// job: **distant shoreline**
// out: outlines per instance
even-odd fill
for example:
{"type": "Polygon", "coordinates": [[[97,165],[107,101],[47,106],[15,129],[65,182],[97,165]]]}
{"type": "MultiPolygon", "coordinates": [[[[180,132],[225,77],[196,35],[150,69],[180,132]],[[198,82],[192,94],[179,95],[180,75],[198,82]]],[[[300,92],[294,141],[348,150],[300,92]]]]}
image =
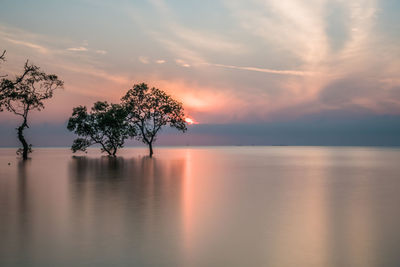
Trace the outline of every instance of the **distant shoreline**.
{"type": "MultiPolygon", "coordinates": [[[[340,148],[341,147],[348,148],[355,147],[360,148],[365,147],[378,148],[382,147],[383,148],[400,148],[400,145],[160,145],[154,147],[159,148],[185,148],[189,147],[198,148],[205,148],[232,147],[238,148],[243,147],[243,148],[250,147],[307,147],[336,147],[340,148]]],[[[62,149],[60,148],[70,149],[70,146],[37,146],[32,149],[62,149]]],[[[126,146],[123,149],[139,148],[137,149],[147,148],[144,146],[126,146]]],[[[17,149],[20,147],[14,146],[3,146],[5,147],[0,147],[0,149],[17,149]]],[[[94,146],[88,149],[98,149],[100,146],[94,146]]]]}

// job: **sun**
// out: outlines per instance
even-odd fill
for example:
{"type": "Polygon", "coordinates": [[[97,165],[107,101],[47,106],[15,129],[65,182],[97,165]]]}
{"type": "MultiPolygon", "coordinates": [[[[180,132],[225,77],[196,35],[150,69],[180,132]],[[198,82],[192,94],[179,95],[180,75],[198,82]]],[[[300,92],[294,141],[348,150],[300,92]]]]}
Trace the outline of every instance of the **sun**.
{"type": "Polygon", "coordinates": [[[191,125],[196,123],[195,122],[193,119],[187,117],[186,119],[185,117],[185,122],[191,125]]]}

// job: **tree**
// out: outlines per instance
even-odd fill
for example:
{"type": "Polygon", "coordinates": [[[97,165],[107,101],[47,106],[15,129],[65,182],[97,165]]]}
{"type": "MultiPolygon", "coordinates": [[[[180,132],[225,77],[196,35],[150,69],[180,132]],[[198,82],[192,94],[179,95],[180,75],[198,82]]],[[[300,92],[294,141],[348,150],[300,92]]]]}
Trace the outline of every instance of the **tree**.
{"type": "Polygon", "coordinates": [[[4,106],[9,111],[23,118],[22,123],[17,129],[18,133],[18,138],[23,147],[17,150],[17,154],[22,154],[23,159],[26,160],[31,150],[31,144],[28,144],[23,134],[24,129],[29,128],[27,121],[30,110],[36,110],[41,111],[44,107],[44,100],[52,98],[54,90],[63,87],[63,81],[59,80],[57,76],[53,74],[47,74],[41,71],[38,66],[31,64],[27,61],[24,66],[24,72],[13,80],[2,78],[0,86],[0,107],[4,106]]]}
{"type": "Polygon", "coordinates": [[[69,130],[82,137],[75,139],[71,148],[74,153],[79,150],[84,151],[90,146],[94,144],[100,144],[102,153],[107,151],[108,155],[115,156],[117,152],[118,148],[122,148],[125,140],[131,136],[135,136],[136,131],[126,120],[128,112],[121,105],[98,101],[94,104],[89,114],[85,106],[80,106],[73,109],[72,117],[69,120],[67,127],[69,130]]]}
{"type": "Polygon", "coordinates": [[[148,145],[149,149],[149,156],[152,157],[153,153],[153,143],[156,139],[157,133],[161,130],[163,126],[168,125],[183,132],[187,130],[186,125],[184,111],[181,103],[175,100],[163,91],[154,87],[150,89],[144,82],[140,84],[135,84],[126,94],[121,100],[128,113],[128,118],[130,123],[137,128],[137,139],[148,145]]]}
{"type": "MultiPolygon", "coordinates": [[[[6,50],[3,50],[2,54],[0,56],[0,62],[5,62],[6,61],[5,58],[6,50]]],[[[3,78],[7,76],[8,75],[0,75],[0,78],[3,78]]],[[[3,90],[1,89],[0,88],[1,91],[0,92],[3,90]]]]}
{"type": "Polygon", "coordinates": [[[0,61],[3,61],[4,63],[5,59],[6,50],[3,50],[2,54],[0,56],[0,61]]]}

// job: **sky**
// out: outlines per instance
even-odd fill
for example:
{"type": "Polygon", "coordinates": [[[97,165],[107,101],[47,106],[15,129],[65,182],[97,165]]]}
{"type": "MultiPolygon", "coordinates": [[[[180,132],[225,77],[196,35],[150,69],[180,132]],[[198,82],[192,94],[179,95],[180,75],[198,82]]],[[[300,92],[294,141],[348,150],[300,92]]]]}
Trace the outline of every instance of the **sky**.
{"type": "MultiPolygon", "coordinates": [[[[0,72],[11,77],[21,72],[24,62],[28,59],[48,73],[56,73],[65,83],[65,88],[56,92],[43,111],[32,113],[28,132],[37,145],[68,145],[74,136],[64,128],[73,107],[80,105],[90,106],[97,100],[117,102],[134,83],[144,82],[164,90],[183,103],[187,115],[199,123],[190,127],[188,133],[183,136],[167,129],[160,139],[160,144],[227,145],[231,144],[354,145],[400,145],[400,15],[400,1],[396,0],[205,0],[201,1],[155,0],[116,0],[112,1],[98,0],[45,1],[41,0],[2,0],[0,11],[0,49],[7,49],[6,61],[0,65],[0,72]]],[[[0,146],[16,146],[15,130],[20,118],[3,111],[0,116],[0,146]]]]}

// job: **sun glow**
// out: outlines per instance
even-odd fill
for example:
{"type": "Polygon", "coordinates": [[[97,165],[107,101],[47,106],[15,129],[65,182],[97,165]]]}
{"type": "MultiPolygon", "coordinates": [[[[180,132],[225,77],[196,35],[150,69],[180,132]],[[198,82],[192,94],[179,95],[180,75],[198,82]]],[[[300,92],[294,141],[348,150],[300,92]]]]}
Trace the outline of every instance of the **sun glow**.
{"type": "Polygon", "coordinates": [[[192,119],[187,117],[186,119],[185,117],[185,122],[191,125],[194,124],[198,124],[192,119]]]}

